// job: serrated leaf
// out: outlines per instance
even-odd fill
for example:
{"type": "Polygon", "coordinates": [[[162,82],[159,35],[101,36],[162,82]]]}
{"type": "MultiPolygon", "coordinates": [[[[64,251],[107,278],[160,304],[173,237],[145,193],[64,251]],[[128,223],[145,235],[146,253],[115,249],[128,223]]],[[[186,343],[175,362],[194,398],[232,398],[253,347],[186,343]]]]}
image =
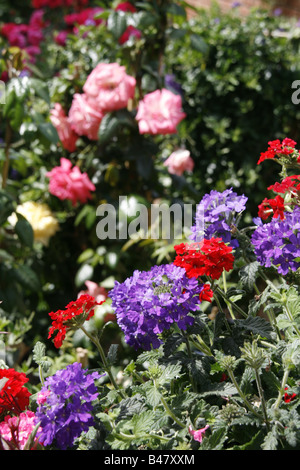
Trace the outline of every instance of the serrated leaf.
{"type": "Polygon", "coordinates": [[[111,344],[109,348],[108,354],[107,355],[107,359],[110,365],[114,364],[116,362],[117,358],[117,353],[119,345],[117,344],[111,344]]]}
{"type": "Polygon", "coordinates": [[[240,269],[239,272],[240,281],[242,285],[246,290],[250,292],[253,290],[253,286],[257,275],[260,264],[256,261],[253,262],[248,264],[240,269]]]}
{"type": "Polygon", "coordinates": [[[272,326],[268,321],[261,317],[252,317],[250,316],[245,319],[240,319],[235,321],[236,325],[246,329],[246,330],[251,331],[254,335],[258,335],[262,337],[265,337],[269,339],[271,338],[272,330],[273,332],[272,326]]]}
{"type": "Polygon", "coordinates": [[[221,428],[217,430],[210,436],[205,435],[202,441],[201,446],[201,450],[223,450],[223,445],[227,438],[226,431],[226,429],[222,428],[221,428]]]}
{"type": "Polygon", "coordinates": [[[133,428],[133,432],[137,437],[142,434],[142,435],[150,431],[156,419],[155,414],[152,410],[147,410],[138,415],[135,415],[132,419],[133,428]]]}
{"type": "Polygon", "coordinates": [[[162,385],[166,383],[170,383],[173,379],[180,377],[181,373],[181,364],[170,364],[163,368],[162,367],[162,372],[160,376],[157,380],[158,385],[162,385]]]}
{"type": "Polygon", "coordinates": [[[152,407],[156,407],[160,402],[161,398],[161,394],[155,386],[151,386],[146,392],[146,394],[147,400],[152,407]]]}

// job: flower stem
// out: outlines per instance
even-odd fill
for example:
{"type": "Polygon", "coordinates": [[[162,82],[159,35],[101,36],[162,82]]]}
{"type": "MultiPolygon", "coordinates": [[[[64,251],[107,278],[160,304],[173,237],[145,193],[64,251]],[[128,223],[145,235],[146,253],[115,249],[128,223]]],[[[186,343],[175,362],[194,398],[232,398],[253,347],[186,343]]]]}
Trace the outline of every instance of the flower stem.
{"type": "Polygon", "coordinates": [[[81,329],[93,343],[96,347],[100,355],[103,365],[103,366],[109,377],[114,387],[121,395],[123,399],[127,398],[123,391],[118,386],[115,380],[107,361],[105,355],[104,351],[99,340],[96,336],[91,335],[82,325],[81,329]]]}
{"type": "Polygon", "coordinates": [[[267,413],[265,400],[262,387],[259,371],[255,369],[255,374],[257,386],[261,402],[263,414],[264,416],[264,420],[266,424],[268,430],[270,430],[269,427],[269,422],[267,413]]]}
{"type": "Polygon", "coordinates": [[[274,409],[276,409],[279,407],[283,394],[284,396],[284,391],[286,386],[289,375],[289,369],[286,369],[283,376],[281,386],[279,392],[278,397],[274,405],[274,409]]]}
{"type": "Polygon", "coordinates": [[[232,369],[228,368],[227,370],[230,378],[237,390],[240,396],[249,410],[254,414],[261,419],[261,415],[254,409],[242,391],[237,382],[233,373],[232,369]]]}
{"type": "Polygon", "coordinates": [[[227,285],[226,274],[224,270],[223,269],[222,275],[223,283],[223,287],[225,296],[224,299],[226,303],[231,316],[234,321],[235,319],[235,318],[232,307],[229,301],[226,297],[227,291],[227,285]]]}
{"type": "Polygon", "coordinates": [[[185,429],[186,427],[186,425],[179,420],[169,407],[163,396],[161,396],[161,401],[167,413],[181,428],[185,429]]]}

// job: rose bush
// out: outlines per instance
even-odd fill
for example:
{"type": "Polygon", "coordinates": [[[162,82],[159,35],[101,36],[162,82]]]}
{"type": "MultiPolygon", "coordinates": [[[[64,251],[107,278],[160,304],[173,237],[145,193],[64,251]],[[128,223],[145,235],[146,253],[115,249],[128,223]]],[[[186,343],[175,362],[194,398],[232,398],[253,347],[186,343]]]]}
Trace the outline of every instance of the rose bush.
{"type": "MultiPolygon", "coordinates": [[[[161,450],[287,450],[299,448],[299,174],[299,153],[294,133],[299,111],[282,92],[294,77],[297,64],[298,28],[293,22],[258,11],[243,20],[236,12],[221,16],[217,6],[209,12],[196,11],[193,19],[187,19],[184,2],[102,2],[100,7],[90,1],[33,1],[27,10],[14,1],[14,23],[3,6],[1,76],[5,89],[5,102],[1,104],[0,279],[0,449],[161,450]],[[194,205],[194,223],[184,228],[181,238],[148,237],[134,220],[142,208],[150,221],[151,207],[159,202],[168,207],[194,205]],[[99,208],[110,207],[117,236],[102,239],[97,232],[99,208]],[[132,222],[136,229],[133,237],[122,234],[132,222]],[[281,34],[287,28],[292,41],[281,34]],[[276,179],[275,164],[282,170],[276,179]],[[125,205],[118,203],[126,195],[125,205]]],[[[171,229],[177,220],[169,219],[171,229]]]]}

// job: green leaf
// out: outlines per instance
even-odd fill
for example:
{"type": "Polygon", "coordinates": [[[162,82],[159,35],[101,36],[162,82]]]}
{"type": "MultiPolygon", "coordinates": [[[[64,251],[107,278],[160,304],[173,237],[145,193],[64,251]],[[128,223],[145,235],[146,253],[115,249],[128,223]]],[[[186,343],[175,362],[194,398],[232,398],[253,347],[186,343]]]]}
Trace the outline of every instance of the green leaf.
{"type": "Polygon", "coordinates": [[[201,54],[205,54],[208,52],[209,48],[208,44],[205,41],[202,37],[196,34],[191,34],[190,41],[191,39],[191,47],[199,52],[203,53],[201,54]]]}
{"type": "Polygon", "coordinates": [[[247,330],[252,332],[254,335],[258,335],[262,337],[264,337],[268,339],[271,339],[271,335],[273,330],[271,325],[268,321],[261,317],[252,317],[250,316],[245,319],[239,319],[235,321],[235,325],[243,328],[247,330]]]}
{"type": "Polygon", "coordinates": [[[113,35],[118,40],[125,31],[127,27],[126,13],[119,11],[113,11],[109,16],[107,22],[107,27],[108,29],[113,35]]]}
{"type": "Polygon", "coordinates": [[[42,80],[35,78],[31,77],[29,83],[30,86],[37,95],[41,98],[47,103],[50,104],[50,98],[49,91],[47,83],[42,80]]]}
{"type": "Polygon", "coordinates": [[[113,365],[117,360],[117,353],[119,345],[117,344],[111,344],[109,348],[109,350],[107,354],[107,359],[110,365],[113,365]]]}
{"type": "Polygon", "coordinates": [[[243,287],[249,292],[253,291],[253,286],[255,282],[256,277],[258,273],[259,266],[260,266],[258,262],[254,261],[241,268],[239,271],[240,281],[243,287]]]}
{"type": "Polygon", "coordinates": [[[13,271],[14,278],[24,287],[36,292],[40,290],[41,287],[40,282],[36,274],[29,266],[25,265],[21,265],[17,268],[14,268],[13,271]]]}
{"type": "Polygon", "coordinates": [[[146,389],[146,394],[147,400],[151,406],[151,407],[155,407],[160,403],[161,399],[161,394],[157,388],[153,385],[151,385],[147,391],[146,389]]]}
{"type": "Polygon", "coordinates": [[[134,416],[131,421],[132,421],[133,427],[133,431],[136,437],[137,436],[142,435],[150,431],[155,422],[156,418],[154,413],[150,409],[139,414],[134,416]]]}
{"type": "Polygon", "coordinates": [[[16,213],[18,219],[16,224],[15,227],[15,231],[18,236],[19,240],[27,246],[31,248],[33,246],[34,236],[33,228],[29,222],[22,214],[16,213]]]}
{"type": "Polygon", "coordinates": [[[76,274],[75,279],[75,283],[77,287],[81,286],[84,282],[92,278],[94,270],[93,267],[88,264],[83,264],[79,269],[76,274]]]}
{"type": "Polygon", "coordinates": [[[0,225],[1,225],[6,222],[8,217],[12,214],[15,208],[14,205],[14,201],[12,197],[4,190],[0,190],[0,225]]]}
{"type": "Polygon", "coordinates": [[[205,435],[202,441],[201,446],[201,450],[222,450],[224,449],[223,445],[227,438],[226,432],[226,428],[221,428],[219,429],[218,429],[210,436],[205,435]]]}
{"type": "Polygon", "coordinates": [[[100,143],[107,143],[115,134],[118,128],[119,123],[117,117],[115,116],[116,115],[111,113],[107,113],[103,118],[100,125],[98,133],[100,143]]]}
{"type": "Polygon", "coordinates": [[[38,123],[38,128],[42,135],[50,142],[54,144],[57,144],[59,140],[58,135],[56,130],[51,123],[45,122],[41,123],[38,123]]]}
{"type": "Polygon", "coordinates": [[[33,360],[40,366],[41,366],[44,372],[47,372],[51,366],[51,362],[46,355],[46,348],[44,344],[39,341],[35,344],[35,345],[33,349],[33,360]]]}

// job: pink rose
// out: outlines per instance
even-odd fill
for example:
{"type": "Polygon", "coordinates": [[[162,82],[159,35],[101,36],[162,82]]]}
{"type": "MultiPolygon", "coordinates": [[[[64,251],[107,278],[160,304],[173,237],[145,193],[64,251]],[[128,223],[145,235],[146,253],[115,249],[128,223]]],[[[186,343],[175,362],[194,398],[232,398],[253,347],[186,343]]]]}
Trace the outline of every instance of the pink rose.
{"type": "Polygon", "coordinates": [[[76,143],[78,136],[72,129],[67,116],[66,116],[62,107],[59,103],[56,103],[50,113],[50,119],[53,125],[56,129],[60,140],[62,144],[65,149],[71,152],[75,151],[76,147],[76,143]]]}
{"type": "Polygon", "coordinates": [[[118,4],[116,8],[114,9],[117,11],[130,12],[135,13],[137,11],[135,7],[129,2],[123,2],[119,4],[118,4]]]}
{"type": "Polygon", "coordinates": [[[79,168],[75,165],[72,169],[72,164],[67,158],[61,158],[60,161],[61,165],[53,168],[51,171],[46,173],[46,176],[50,179],[49,188],[49,192],[62,200],[68,199],[72,201],[72,205],[75,206],[77,202],[84,203],[92,197],[90,192],[96,189],[94,185],[90,180],[87,173],[81,173],[79,168]]]}
{"type": "Polygon", "coordinates": [[[119,42],[121,45],[125,43],[129,40],[130,37],[135,37],[136,39],[140,39],[142,35],[141,31],[137,29],[131,25],[129,25],[119,39],[119,42]]]}
{"type": "Polygon", "coordinates": [[[166,89],[158,90],[146,95],[142,101],[140,101],[136,117],[139,127],[139,132],[142,134],[146,133],[153,134],[171,134],[177,132],[176,126],[186,115],[182,110],[182,103],[181,96],[177,95],[166,89]]]}
{"type": "Polygon", "coordinates": [[[96,67],[89,75],[83,87],[84,92],[96,100],[99,105],[104,112],[112,111],[127,107],[129,99],[133,98],[134,96],[136,82],[135,78],[126,74],[125,67],[115,63],[108,64],[106,63],[99,63],[96,67]]]}
{"type": "Polygon", "coordinates": [[[96,302],[101,302],[106,300],[108,295],[106,289],[103,287],[92,281],[89,280],[85,282],[87,289],[87,290],[80,291],[78,295],[78,299],[82,294],[87,294],[95,298],[96,302]]]}
{"type": "Polygon", "coordinates": [[[68,35],[68,31],[64,31],[66,30],[62,31],[61,31],[54,36],[54,39],[57,44],[61,46],[65,46],[66,44],[67,37],[68,35]]]}
{"type": "Polygon", "coordinates": [[[79,135],[83,135],[87,136],[91,140],[98,140],[98,132],[101,121],[103,117],[103,113],[95,101],[89,98],[89,96],[85,94],[74,94],[72,104],[69,113],[69,120],[71,124],[72,129],[79,135]]]}
{"type": "Polygon", "coordinates": [[[190,155],[190,151],[183,149],[178,149],[171,154],[163,164],[167,167],[170,174],[174,174],[180,176],[182,175],[184,171],[193,171],[194,166],[194,162],[190,155]]]}

